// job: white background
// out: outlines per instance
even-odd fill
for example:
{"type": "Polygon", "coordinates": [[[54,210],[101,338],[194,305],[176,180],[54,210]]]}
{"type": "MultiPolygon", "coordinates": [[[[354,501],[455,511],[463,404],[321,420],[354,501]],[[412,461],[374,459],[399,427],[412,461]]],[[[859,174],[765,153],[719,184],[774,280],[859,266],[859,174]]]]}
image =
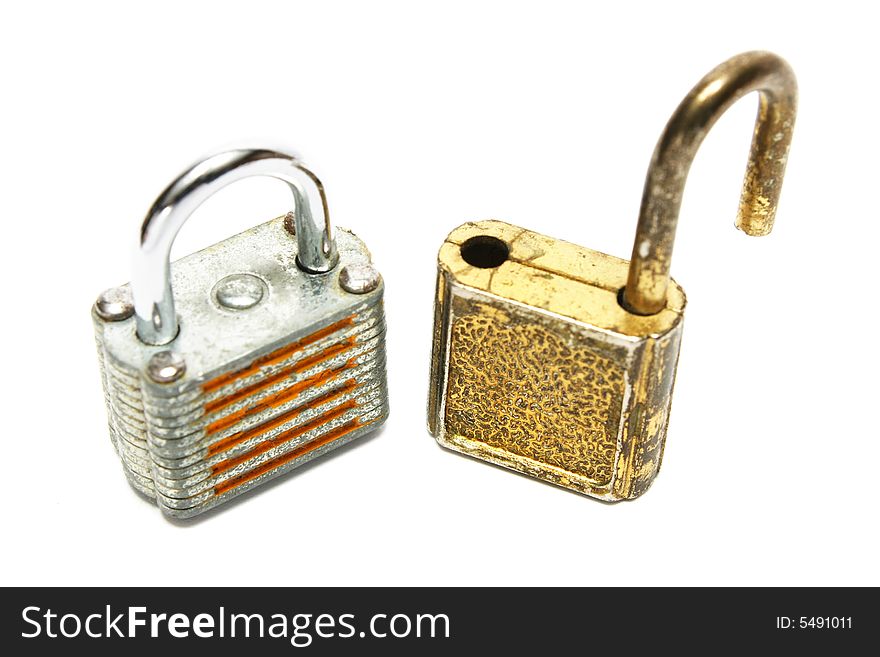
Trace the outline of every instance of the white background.
{"type": "MultiPolygon", "coordinates": [[[[34,3],[4,8],[0,18],[3,337],[2,420],[2,584],[392,584],[411,585],[880,584],[877,555],[880,447],[877,412],[878,101],[876,16],[849,3],[663,3],[595,8],[580,3],[422,3],[258,2],[238,3],[34,3]],[[109,440],[88,309],[100,290],[129,280],[130,245],[153,197],[189,162],[226,144],[290,145],[323,177],[334,222],[357,230],[386,278],[391,416],[383,431],[192,523],[174,524],[128,487],[109,440]],[[426,433],[425,418],[436,252],[447,232],[464,221],[495,217],[628,258],[647,164],[656,139],[679,100],[704,73],[737,51],[771,49],[788,58],[800,78],[800,110],[775,232],[764,239],[749,238],[732,227],[757,100],[752,95],[721,118],[695,160],[682,209],[673,273],[689,295],[689,307],[663,469],[651,490],[637,501],[608,505],[444,451],[426,433]]],[[[239,183],[206,203],[180,234],[176,257],[287,211],[288,193],[280,182],[256,180],[239,183]]]]}

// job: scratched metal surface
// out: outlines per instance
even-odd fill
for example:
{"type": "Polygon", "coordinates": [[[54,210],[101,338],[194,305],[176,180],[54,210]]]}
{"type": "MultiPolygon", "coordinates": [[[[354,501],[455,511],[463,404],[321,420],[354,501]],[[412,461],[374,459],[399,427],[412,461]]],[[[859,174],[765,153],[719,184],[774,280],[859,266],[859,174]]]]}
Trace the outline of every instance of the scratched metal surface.
{"type": "Polygon", "coordinates": [[[111,438],[131,486],[157,502],[166,515],[185,518],[214,507],[378,427],[388,414],[384,340],[383,285],[368,294],[354,295],[344,291],[337,282],[340,269],[348,264],[368,264],[371,256],[362,242],[349,231],[336,231],[341,264],[329,274],[305,275],[295,264],[296,244],[280,217],[172,264],[172,279],[182,327],[176,341],[163,347],[146,346],[135,337],[134,319],[108,323],[93,314],[111,438]],[[259,275],[269,292],[256,307],[239,312],[222,308],[210,294],[217,281],[236,271],[259,275]],[[156,384],[143,373],[151,354],[169,348],[185,357],[187,374],[172,384],[156,384]],[[282,355],[260,364],[275,352],[282,355]]]}
{"type": "Polygon", "coordinates": [[[646,490],[658,472],[665,440],[685,303],[683,291],[673,281],[665,311],[649,317],[632,315],[619,305],[618,292],[626,280],[628,262],[494,220],[469,223],[454,229],[440,250],[428,420],[429,429],[443,447],[609,502],[637,497],[646,490]],[[503,240],[509,250],[505,262],[487,268],[470,265],[461,254],[462,246],[471,238],[503,240]]]}

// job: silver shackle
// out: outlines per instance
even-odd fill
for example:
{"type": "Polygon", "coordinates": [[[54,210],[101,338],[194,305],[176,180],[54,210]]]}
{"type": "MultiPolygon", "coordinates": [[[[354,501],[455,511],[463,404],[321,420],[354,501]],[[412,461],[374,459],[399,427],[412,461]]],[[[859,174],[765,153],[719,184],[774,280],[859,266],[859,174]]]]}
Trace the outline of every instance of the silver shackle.
{"type": "Polygon", "coordinates": [[[158,197],[144,219],[135,256],[131,287],[135,307],[137,334],[140,340],[150,345],[162,345],[173,341],[178,332],[178,321],[175,311],[170,275],[170,252],[175,237],[189,216],[208,198],[227,185],[247,177],[266,176],[278,179],[288,184],[293,195],[296,240],[298,245],[297,263],[301,269],[309,273],[323,273],[335,268],[339,258],[332,232],[325,194],[320,180],[293,155],[267,149],[242,149],[219,153],[197,163],[180,175],[158,197]]]}

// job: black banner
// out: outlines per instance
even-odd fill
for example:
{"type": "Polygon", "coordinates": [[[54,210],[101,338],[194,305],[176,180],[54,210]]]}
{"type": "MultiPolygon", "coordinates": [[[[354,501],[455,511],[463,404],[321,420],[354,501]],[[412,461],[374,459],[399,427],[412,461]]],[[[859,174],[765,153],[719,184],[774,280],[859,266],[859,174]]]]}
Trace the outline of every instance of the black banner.
{"type": "Polygon", "coordinates": [[[559,649],[627,655],[636,649],[698,649],[708,652],[773,648],[839,651],[866,645],[876,635],[880,609],[875,589],[628,589],[550,589],[546,588],[474,589],[447,588],[371,589],[219,588],[215,589],[123,588],[51,589],[4,589],[2,608],[3,646],[16,649],[5,654],[22,654],[31,648],[44,655],[74,647],[91,655],[140,653],[142,648],[161,650],[162,656],[192,654],[193,649],[241,651],[260,655],[373,653],[435,655],[467,647],[540,654],[559,649]]]}

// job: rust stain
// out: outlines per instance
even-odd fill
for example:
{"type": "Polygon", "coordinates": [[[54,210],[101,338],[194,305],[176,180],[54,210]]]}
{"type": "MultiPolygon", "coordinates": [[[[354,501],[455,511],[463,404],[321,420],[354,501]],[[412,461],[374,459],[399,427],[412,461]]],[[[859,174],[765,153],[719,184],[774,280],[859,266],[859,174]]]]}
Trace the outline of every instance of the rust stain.
{"type": "Polygon", "coordinates": [[[209,393],[232,382],[256,373],[260,368],[283,361],[305,347],[354,324],[354,314],[315,332],[300,340],[289,344],[254,360],[251,364],[239,370],[225,373],[203,384],[202,389],[204,393],[209,393]]]}
{"type": "Polygon", "coordinates": [[[214,495],[220,495],[275,469],[343,436],[368,423],[362,424],[359,419],[355,419],[345,424],[340,426],[317,439],[302,446],[290,452],[269,461],[259,467],[227,481],[214,487],[214,495]]]}
{"type": "Polygon", "coordinates": [[[206,435],[209,436],[220,432],[234,425],[248,415],[261,412],[269,408],[281,406],[309,388],[327,383],[333,380],[348,368],[348,364],[329,370],[321,372],[305,380],[286,388],[254,405],[240,409],[211,423],[206,429],[206,435]]]}
{"type": "Polygon", "coordinates": [[[282,369],[267,378],[245,387],[225,397],[206,403],[204,407],[206,415],[227,407],[243,399],[270,387],[279,381],[293,374],[299,373],[328,360],[347,350],[351,349],[356,343],[356,338],[352,337],[340,343],[331,346],[319,353],[304,359],[288,367],[282,369]]]}
{"type": "MultiPolygon", "coordinates": [[[[259,425],[246,430],[237,432],[226,438],[208,447],[208,456],[210,457],[228,450],[235,446],[278,427],[282,425],[306,411],[333,401],[354,389],[358,385],[354,379],[349,379],[340,387],[332,390],[312,400],[307,404],[292,409],[259,425]]],[[[251,412],[260,412],[265,407],[281,405],[280,403],[267,404],[254,408],[251,412]]]]}
{"type": "Polygon", "coordinates": [[[357,407],[356,401],[352,400],[336,407],[306,423],[292,428],[260,444],[253,449],[239,456],[225,460],[212,467],[212,475],[218,475],[228,471],[233,468],[282,444],[307,433],[341,416],[348,411],[357,407]]]}

